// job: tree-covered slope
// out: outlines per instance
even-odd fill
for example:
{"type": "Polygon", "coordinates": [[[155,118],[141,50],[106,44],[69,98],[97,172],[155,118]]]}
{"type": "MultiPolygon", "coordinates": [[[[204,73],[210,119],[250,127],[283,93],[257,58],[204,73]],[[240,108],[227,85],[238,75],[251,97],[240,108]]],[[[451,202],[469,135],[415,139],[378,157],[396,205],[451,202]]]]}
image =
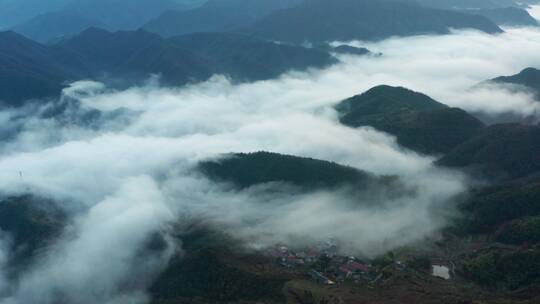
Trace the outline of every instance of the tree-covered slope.
{"type": "Polygon", "coordinates": [[[277,11],[246,27],[241,31],[269,39],[294,43],[359,40],[377,40],[395,36],[405,36],[421,34],[448,34],[450,28],[462,29],[469,28],[491,33],[499,33],[501,29],[485,17],[444,10],[423,7],[416,4],[403,1],[387,0],[337,0],[333,1],[319,0],[313,0],[305,2],[299,6],[284,10],[277,11]]]}
{"type": "Polygon", "coordinates": [[[204,81],[216,74],[223,74],[238,82],[272,79],[290,70],[303,70],[313,67],[325,67],[338,61],[326,51],[298,46],[283,45],[243,35],[223,33],[203,33],[164,39],[157,35],[142,30],[110,32],[99,28],[89,28],[77,35],[63,39],[52,45],[44,45],[30,40],[13,32],[0,32],[0,85],[8,89],[0,90],[0,100],[9,105],[16,106],[29,99],[58,96],[68,81],[90,78],[98,80],[116,80],[128,84],[139,83],[154,74],[160,75],[163,84],[180,86],[190,82],[204,81]]]}
{"type": "Polygon", "coordinates": [[[300,3],[303,0],[259,0],[255,1],[249,0],[210,0],[199,8],[183,11],[174,10],[168,11],[156,18],[148,22],[143,28],[148,31],[157,33],[164,37],[171,37],[179,35],[201,32],[223,32],[232,31],[239,27],[243,27],[276,10],[292,7],[300,3]]]}
{"type": "Polygon", "coordinates": [[[367,184],[376,180],[375,176],[357,169],[322,160],[265,152],[232,154],[220,159],[200,162],[197,168],[208,177],[218,181],[230,182],[241,188],[246,188],[255,185],[275,182],[280,183],[288,183],[311,190],[323,187],[334,187],[355,184],[367,184]]]}
{"type": "MultiPolygon", "coordinates": [[[[52,41],[76,34],[89,27],[98,27],[106,29],[110,31],[129,30],[136,30],[153,18],[157,17],[165,11],[174,9],[180,11],[184,9],[190,9],[194,6],[200,5],[202,0],[80,0],[74,1],[65,1],[67,2],[64,6],[46,11],[31,18],[12,27],[13,30],[37,41],[44,42],[52,41]]],[[[0,10],[2,7],[0,2],[0,10]]]]}
{"type": "Polygon", "coordinates": [[[180,85],[190,81],[206,80],[213,74],[224,74],[236,81],[250,81],[274,78],[291,69],[303,70],[309,67],[322,67],[335,62],[334,58],[327,53],[313,49],[278,44],[243,35],[224,33],[201,33],[174,37],[169,39],[163,39],[157,35],[141,30],[133,31],[110,32],[93,27],[70,39],[60,42],[57,47],[67,49],[81,55],[89,67],[94,69],[94,72],[104,72],[114,75],[119,74],[127,78],[139,76],[135,78],[147,77],[151,74],[160,74],[164,83],[180,85]],[[108,45],[107,49],[99,46],[108,45]]]}
{"type": "Polygon", "coordinates": [[[289,70],[303,70],[309,67],[323,67],[338,62],[329,53],[297,46],[283,45],[239,34],[219,33],[201,33],[175,37],[168,40],[171,44],[182,49],[188,50],[202,57],[211,62],[216,73],[223,73],[237,80],[258,80],[274,78],[289,70]]]}
{"type": "Polygon", "coordinates": [[[465,231],[473,233],[494,233],[504,224],[524,217],[540,215],[540,188],[537,182],[529,183],[517,183],[503,184],[486,187],[472,192],[469,199],[461,206],[462,212],[466,220],[465,231]]]}
{"type": "Polygon", "coordinates": [[[523,70],[517,74],[509,76],[503,76],[492,79],[491,82],[502,84],[507,84],[521,86],[526,90],[532,91],[537,97],[540,101],[540,70],[531,67],[523,70]]]}
{"type": "Polygon", "coordinates": [[[503,124],[488,127],[476,136],[458,146],[437,162],[440,165],[457,168],[466,168],[482,174],[492,179],[512,179],[526,176],[540,171],[540,126],[513,124],[503,124]]]}
{"type": "Polygon", "coordinates": [[[341,166],[335,163],[319,160],[266,152],[258,152],[247,154],[234,154],[222,159],[206,161],[199,164],[199,170],[212,179],[231,182],[242,188],[250,187],[254,185],[275,182],[284,182],[293,184],[304,187],[331,187],[358,182],[365,181],[371,178],[369,174],[350,167],[341,166]]]}
{"type": "Polygon", "coordinates": [[[540,216],[536,216],[532,217],[526,217],[519,219],[513,221],[508,224],[499,232],[497,236],[497,240],[501,242],[506,243],[518,245],[527,244],[532,244],[532,245],[540,243],[540,216]]]}
{"type": "Polygon", "coordinates": [[[203,81],[210,78],[216,71],[215,67],[211,62],[191,51],[178,47],[166,42],[162,42],[155,45],[140,50],[119,65],[114,70],[115,75],[124,79],[144,79],[151,75],[159,75],[161,84],[180,86],[190,82],[203,81]]]}
{"type": "Polygon", "coordinates": [[[401,87],[394,87],[385,85],[381,85],[372,88],[364,93],[352,97],[341,102],[335,107],[339,112],[345,114],[341,117],[343,121],[350,121],[350,124],[354,124],[354,117],[384,114],[395,112],[408,111],[436,110],[446,108],[447,106],[438,102],[424,94],[401,87]]]}
{"type": "Polygon", "coordinates": [[[434,100],[426,95],[400,87],[380,86],[373,88],[362,94],[350,98],[341,102],[336,108],[340,114],[340,122],[351,127],[371,126],[381,131],[395,135],[399,144],[411,149],[424,153],[445,153],[478,133],[484,126],[480,121],[463,110],[455,108],[450,108],[434,100]]]}
{"type": "Polygon", "coordinates": [[[197,297],[203,303],[233,303],[241,301],[270,301],[270,303],[279,303],[283,301],[282,287],[289,278],[285,275],[278,273],[274,274],[258,271],[253,265],[264,267],[275,268],[274,261],[266,260],[253,254],[237,254],[231,253],[230,248],[216,246],[214,241],[203,248],[187,251],[186,255],[178,255],[171,260],[166,270],[159,276],[150,289],[154,303],[181,303],[197,297]]]}
{"type": "Polygon", "coordinates": [[[63,86],[63,82],[74,76],[74,73],[61,62],[73,59],[71,55],[63,52],[54,52],[49,48],[26,38],[13,32],[7,32],[0,32],[0,88],[0,104],[11,106],[15,106],[24,100],[40,97],[54,95],[59,93],[63,86]]]}
{"type": "Polygon", "coordinates": [[[141,50],[158,44],[162,42],[162,38],[157,35],[142,31],[125,31],[111,32],[99,28],[91,27],[72,37],[60,41],[53,46],[53,49],[65,49],[77,54],[83,59],[85,64],[95,70],[104,69],[109,69],[120,64],[123,61],[133,56],[141,50]]]}
{"type": "MultiPolygon", "coordinates": [[[[540,283],[540,249],[536,248],[507,252],[494,248],[485,252],[478,252],[472,257],[465,261],[463,269],[464,275],[474,281],[493,290],[507,290],[518,291],[519,289],[526,290],[524,287],[534,285],[540,283]]],[[[533,299],[530,303],[535,303],[538,299],[533,299]]],[[[530,292],[536,293],[533,288],[530,292]]]]}

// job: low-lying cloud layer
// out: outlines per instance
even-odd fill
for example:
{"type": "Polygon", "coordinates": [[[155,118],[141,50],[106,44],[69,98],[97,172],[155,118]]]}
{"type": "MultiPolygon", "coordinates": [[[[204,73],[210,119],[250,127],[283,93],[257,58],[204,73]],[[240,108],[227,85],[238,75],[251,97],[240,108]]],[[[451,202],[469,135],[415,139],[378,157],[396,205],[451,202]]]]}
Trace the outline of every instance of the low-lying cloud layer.
{"type": "Polygon", "coordinates": [[[528,10],[529,14],[534,17],[534,18],[540,22],[540,5],[532,5],[528,10]]]}
{"type": "Polygon", "coordinates": [[[151,178],[142,176],[124,180],[116,191],[91,207],[83,216],[75,220],[73,229],[74,237],[68,236],[56,246],[32,269],[27,273],[12,298],[4,300],[9,303],[143,303],[146,298],[143,291],[149,281],[166,263],[171,254],[170,250],[157,255],[147,254],[139,257],[141,246],[148,238],[150,232],[158,231],[163,223],[172,219],[172,215],[164,203],[163,195],[151,178]],[[122,283],[126,291],[135,293],[118,293],[118,287],[122,283]]]}
{"type": "Polygon", "coordinates": [[[504,113],[512,113],[524,116],[537,115],[540,107],[531,94],[524,92],[514,92],[502,86],[494,86],[484,87],[475,85],[498,76],[516,74],[525,67],[540,67],[540,57],[536,54],[540,43],[540,30],[535,28],[509,28],[505,33],[493,36],[486,35],[476,32],[457,32],[453,35],[435,37],[427,36],[420,36],[403,39],[391,39],[378,43],[353,42],[352,45],[362,45],[386,55],[376,60],[362,62],[365,58],[359,58],[349,66],[357,68],[350,75],[363,74],[363,79],[356,78],[362,90],[381,83],[404,86],[427,94],[443,103],[470,111],[494,115],[504,113]]]}
{"type": "MultiPolygon", "coordinates": [[[[151,278],[162,268],[175,248],[171,242],[167,249],[140,260],[139,253],[152,234],[166,232],[171,222],[195,219],[219,227],[252,247],[301,239],[307,244],[332,236],[349,251],[370,256],[434,235],[445,223],[445,213],[451,212],[453,198],[465,189],[465,176],[432,167],[433,157],[420,155],[398,146],[394,138],[369,128],[353,129],[339,125],[332,106],[341,100],[380,84],[400,85],[424,92],[449,105],[492,114],[510,112],[521,115],[534,115],[539,108],[530,95],[512,93],[502,88],[472,89],[479,82],[502,74],[512,74],[528,66],[540,66],[540,31],[533,29],[511,29],[505,34],[491,36],[475,32],[463,32],[437,37],[426,36],[391,39],[377,43],[359,43],[385,55],[378,57],[342,56],[343,63],[324,70],[288,74],[276,80],[237,85],[218,75],[208,82],[177,89],[163,88],[151,82],[146,86],[114,91],[101,84],[89,81],[74,83],[56,105],[32,106],[0,113],[4,140],[0,147],[0,183],[6,195],[30,192],[57,199],[68,210],[78,209],[66,232],[17,282],[8,283],[0,277],[0,303],[52,303],[60,299],[78,303],[144,303],[147,299],[143,291],[148,282],[126,282],[135,277],[151,278]],[[384,208],[376,208],[342,191],[321,191],[305,194],[269,194],[258,188],[239,192],[214,183],[193,172],[194,165],[200,160],[231,152],[252,152],[261,150],[311,157],[333,161],[382,175],[400,175],[414,193],[385,202],[384,208]]],[[[2,241],[0,248],[0,267],[7,254],[7,243],[2,241]]]]}

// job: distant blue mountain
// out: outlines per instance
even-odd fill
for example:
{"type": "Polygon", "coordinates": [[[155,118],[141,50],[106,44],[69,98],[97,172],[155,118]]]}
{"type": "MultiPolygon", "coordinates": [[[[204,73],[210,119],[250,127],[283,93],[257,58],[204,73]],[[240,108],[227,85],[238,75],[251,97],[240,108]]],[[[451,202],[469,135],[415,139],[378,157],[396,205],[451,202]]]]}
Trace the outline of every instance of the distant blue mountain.
{"type": "Polygon", "coordinates": [[[7,29],[24,22],[38,15],[58,10],[70,3],[75,1],[73,0],[0,0],[0,29],[7,29]]]}
{"type": "Polygon", "coordinates": [[[448,34],[450,28],[461,29],[471,28],[488,33],[498,33],[502,31],[498,26],[485,17],[446,10],[424,7],[409,1],[399,0],[309,0],[300,5],[290,9],[277,11],[242,29],[242,32],[272,40],[296,43],[357,40],[375,40],[387,38],[393,36],[407,36],[421,34],[448,34]]]}
{"type": "Polygon", "coordinates": [[[324,67],[337,61],[328,52],[296,46],[282,45],[248,36],[228,33],[202,33],[165,39],[155,34],[141,30],[111,32],[96,28],[89,28],[78,35],[64,39],[52,45],[44,45],[30,40],[14,32],[0,32],[0,87],[7,87],[11,90],[0,90],[0,101],[7,105],[16,106],[28,99],[57,96],[67,82],[84,78],[121,80],[126,83],[136,83],[145,79],[152,74],[160,74],[165,85],[182,85],[192,81],[206,80],[214,74],[224,74],[236,81],[250,81],[274,78],[291,69],[302,70],[311,67],[324,67]]]}
{"type": "Polygon", "coordinates": [[[65,5],[58,9],[51,9],[35,16],[23,22],[12,27],[13,30],[39,42],[49,42],[67,36],[76,34],[89,27],[100,27],[111,31],[124,30],[133,30],[140,27],[153,18],[157,17],[165,11],[170,10],[180,10],[193,8],[195,6],[202,4],[205,0],[90,0],[72,1],[64,0],[65,5]]]}
{"type": "Polygon", "coordinates": [[[209,0],[206,4],[193,10],[179,11],[172,10],[165,13],[144,25],[144,29],[151,32],[157,33],[165,37],[169,37],[198,32],[217,32],[231,31],[240,27],[245,26],[274,11],[287,8],[293,7],[301,3],[304,0],[209,0]]]}
{"type": "Polygon", "coordinates": [[[512,26],[538,26],[538,22],[525,10],[528,2],[532,3],[539,2],[534,0],[528,1],[502,0],[405,0],[407,1],[417,3],[424,6],[442,9],[448,9],[466,13],[484,16],[499,25],[512,26]]]}

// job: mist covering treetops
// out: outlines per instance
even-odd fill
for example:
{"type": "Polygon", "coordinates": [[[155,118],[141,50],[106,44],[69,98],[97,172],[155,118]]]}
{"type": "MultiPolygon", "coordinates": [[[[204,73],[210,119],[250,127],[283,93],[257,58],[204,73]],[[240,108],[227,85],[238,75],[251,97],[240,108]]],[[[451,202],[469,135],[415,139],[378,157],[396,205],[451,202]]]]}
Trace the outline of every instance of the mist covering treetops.
{"type": "Polygon", "coordinates": [[[291,0],[275,1],[270,4],[266,1],[246,1],[221,1],[219,6],[209,2],[198,9],[179,12],[168,12],[148,23],[144,28],[164,36],[171,36],[199,31],[239,31],[274,40],[296,43],[360,39],[361,40],[376,40],[388,37],[432,33],[436,34],[447,33],[449,28],[472,28],[491,33],[501,32],[500,28],[484,17],[479,16],[429,8],[405,1],[391,0],[376,1],[372,0],[345,0],[329,1],[319,0],[297,1],[291,0]]]}
{"type": "Polygon", "coordinates": [[[0,231],[10,233],[12,244],[15,253],[11,258],[12,266],[10,270],[17,272],[35,256],[36,252],[46,246],[61,234],[67,221],[67,217],[64,211],[56,205],[54,201],[30,195],[21,195],[23,196],[5,197],[0,198],[0,231]]]}
{"type": "MultiPolygon", "coordinates": [[[[395,136],[400,145],[413,151],[398,148],[388,136],[367,130],[385,140],[374,143],[397,155],[367,158],[375,162],[410,162],[412,167],[405,170],[413,189],[405,188],[399,176],[381,176],[326,160],[267,152],[235,153],[202,162],[179,176],[202,184],[196,194],[216,194],[201,197],[191,192],[194,184],[170,177],[168,164],[184,153],[170,145],[173,160],[149,152],[146,160],[126,163],[105,182],[94,184],[96,178],[117,159],[91,152],[118,148],[122,159],[135,140],[151,152],[166,140],[178,142],[168,131],[178,131],[178,124],[192,124],[189,114],[178,120],[178,104],[163,108],[158,97],[150,98],[158,112],[142,110],[145,120],[164,124],[148,125],[130,124],[123,130],[89,127],[83,123],[86,113],[78,108],[66,128],[40,122],[56,117],[8,109],[31,126],[21,125],[23,145],[48,132],[55,134],[80,127],[84,134],[54,141],[52,148],[36,143],[35,151],[26,154],[27,145],[4,158],[7,176],[16,163],[31,153],[33,180],[28,184],[39,186],[59,169],[55,164],[71,160],[66,176],[42,188],[52,196],[68,192],[81,201],[93,201],[74,216],[51,200],[28,195],[0,198],[0,247],[1,286],[4,272],[9,274],[9,288],[0,290],[0,294],[24,298],[29,294],[52,293],[49,302],[62,301],[72,303],[100,303],[129,298],[131,290],[153,303],[177,302],[247,302],[284,303],[288,280],[305,280],[304,268],[286,269],[259,255],[240,252],[247,241],[229,242],[232,237],[252,232],[257,223],[234,203],[252,197],[255,205],[269,197],[278,204],[300,197],[311,210],[318,203],[330,208],[292,214],[292,224],[303,218],[299,237],[321,240],[320,231],[326,230],[347,242],[372,237],[376,245],[397,238],[396,248],[416,236],[436,235],[445,223],[434,213],[451,211],[454,195],[464,196],[458,225],[465,244],[479,234],[484,238],[511,245],[505,253],[490,249],[455,255],[461,276],[502,292],[530,285],[535,299],[540,276],[540,126],[515,124],[488,126],[464,110],[448,106],[424,94],[401,87],[382,85],[342,101],[336,107],[342,124],[352,128],[368,126],[395,136]],[[441,166],[473,173],[491,186],[466,192],[461,176],[441,166]],[[213,201],[201,210],[218,209],[216,213],[185,221],[183,209],[213,201]],[[348,223],[332,214],[336,206],[353,218],[348,223]],[[87,267],[93,261],[102,261],[112,257],[111,267],[87,267]],[[141,174],[149,176],[123,189],[123,183],[141,174]],[[223,222],[229,210],[236,214],[223,234],[223,222]],[[173,125],[162,119],[162,113],[171,111],[173,125]],[[50,273],[61,279],[45,287],[50,273]],[[349,200],[362,203],[357,209],[349,208],[349,200]],[[432,155],[441,156],[435,167],[431,167],[432,155]],[[329,200],[311,199],[331,193],[329,200]],[[87,291],[91,300],[77,300],[87,291]],[[396,233],[390,228],[403,220],[396,233]],[[88,158],[70,158],[65,155],[84,155],[88,158]],[[111,296],[99,294],[104,290],[114,291],[111,296]],[[174,193],[178,189],[188,191],[187,195],[174,193]],[[169,252],[175,252],[171,260],[165,258],[169,252]],[[183,211],[171,216],[175,208],[183,211]],[[219,218],[215,227],[211,217],[219,218]],[[159,132],[146,131],[155,127],[159,132]]],[[[97,22],[107,28],[133,25],[132,16],[146,22],[154,10],[138,14],[111,0],[100,8],[85,7],[104,2],[80,1],[81,10],[54,12],[27,23],[35,36],[59,38],[45,46],[13,32],[0,32],[0,89],[0,98],[21,106],[26,99],[57,95],[68,81],[86,78],[117,77],[136,83],[152,73],[161,73],[165,84],[176,86],[206,79],[215,73],[226,74],[235,81],[273,79],[285,71],[315,66],[323,67],[336,61],[329,53],[369,54],[363,48],[319,46],[305,48],[293,44],[314,41],[312,45],[342,38],[382,39],[390,36],[448,32],[448,27],[473,28],[495,33],[500,30],[487,19],[467,13],[439,10],[397,1],[310,0],[299,9],[295,0],[210,1],[202,8],[178,14],[191,21],[206,15],[213,22],[179,30],[194,31],[206,27],[214,30],[231,29],[234,33],[194,33],[166,38],[143,30],[111,32],[87,25],[97,22]],[[85,27],[81,34],[65,36],[68,25],[85,27]],[[278,44],[265,39],[285,40],[292,44],[278,44]],[[127,13],[110,19],[119,8],[127,13]],[[96,22],[88,11],[101,16],[96,22]]],[[[318,126],[340,131],[342,147],[332,140],[305,152],[330,157],[344,152],[351,163],[364,163],[364,147],[371,138],[359,136],[364,132],[337,125],[330,117],[311,113],[319,124],[294,139],[310,134],[322,138],[318,126]]],[[[421,278],[421,294],[433,301],[431,290],[422,287],[441,284],[405,266],[403,274],[373,285],[366,297],[387,289],[395,293],[383,303],[403,299],[404,288],[389,288],[404,283],[408,290],[410,277],[421,278]]],[[[517,84],[529,90],[538,89],[538,70],[529,68],[514,76],[497,78],[493,82],[517,84]]],[[[258,218],[283,218],[290,214],[290,209],[255,206],[258,218]],[[286,210],[271,214],[271,208],[286,210]]],[[[260,241],[268,232],[288,234],[294,230],[278,220],[252,236],[260,241]]],[[[460,279],[443,283],[447,288],[477,293],[480,289],[460,279]]],[[[257,146],[264,133],[256,133],[251,146],[232,134],[240,149],[257,146]]],[[[19,182],[7,177],[9,191],[18,191],[19,182]]],[[[199,121],[208,122],[209,107],[202,107],[199,121]]],[[[288,128],[279,128],[274,134],[280,144],[288,128]]],[[[242,118],[242,109],[234,108],[224,114],[242,118]]],[[[241,92],[251,107],[254,99],[248,90],[241,92]]],[[[450,296],[457,302],[475,302],[473,298],[450,296]]],[[[143,6],[169,2],[131,1],[143,6]]],[[[289,103],[282,102],[285,112],[295,114],[289,103]]],[[[168,34],[176,31],[165,22],[162,29],[168,34]]],[[[215,132],[234,133],[219,125],[215,132]]],[[[304,80],[321,74],[306,72],[304,80]]],[[[294,91],[297,87],[280,87],[281,91],[294,91]]],[[[259,99],[266,92],[256,86],[259,99]]],[[[276,98],[271,94],[265,94],[271,104],[276,98]]],[[[8,145],[21,144],[16,136],[8,145]]],[[[44,106],[57,105],[40,99],[44,106]]],[[[193,134],[205,132],[194,126],[193,134]]],[[[372,247],[357,245],[355,251],[372,247]]],[[[394,273],[374,269],[386,276],[394,273]]],[[[393,253],[388,265],[395,266],[393,253]]],[[[511,3],[506,0],[482,2],[511,3]]],[[[104,96],[113,103],[117,97],[104,96]]],[[[232,99],[224,98],[225,108],[232,99]]],[[[8,115],[5,125],[13,124],[8,115]]],[[[115,121],[114,114],[105,120],[115,121]]]]}
{"type": "Polygon", "coordinates": [[[530,67],[523,70],[517,74],[509,76],[503,76],[492,79],[491,82],[501,84],[506,84],[522,86],[525,90],[529,90],[533,92],[536,96],[536,98],[540,100],[540,70],[535,68],[530,67]]]}
{"type": "Polygon", "coordinates": [[[37,0],[1,0],[0,5],[0,28],[13,29],[33,39],[45,42],[67,35],[75,34],[91,26],[100,27],[113,31],[122,30],[135,30],[151,19],[156,17],[167,10],[173,9],[180,10],[193,8],[202,4],[205,0],[49,0],[45,1],[37,0]]]}
{"type": "Polygon", "coordinates": [[[524,9],[512,7],[506,7],[504,8],[493,8],[489,9],[469,10],[461,10],[461,12],[479,15],[483,16],[489,19],[494,22],[498,25],[503,26],[526,26],[539,27],[539,22],[524,9]]]}

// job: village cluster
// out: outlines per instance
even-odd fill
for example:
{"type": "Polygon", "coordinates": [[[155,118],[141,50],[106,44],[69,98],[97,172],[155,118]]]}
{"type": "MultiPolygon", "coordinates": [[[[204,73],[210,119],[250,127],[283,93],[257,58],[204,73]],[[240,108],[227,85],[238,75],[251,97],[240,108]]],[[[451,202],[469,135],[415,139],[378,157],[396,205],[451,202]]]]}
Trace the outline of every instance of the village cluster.
{"type": "Polygon", "coordinates": [[[361,281],[372,282],[376,282],[382,275],[377,273],[376,268],[370,264],[360,260],[352,256],[342,256],[338,254],[337,246],[331,243],[326,243],[318,246],[309,248],[305,250],[295,251],[285,246],[277,246],[267,249],[267,254],[273,258],[282,266],[288,268],[304,268],[315,282],[325,285],[330,285],[339,284],[345,281],[350,280],[357,282],[361,281]]]}
{"type": "MultiPolygon", "coordinates": [[[[282,267],[294,269],[305,270],[309,275],[313,281],[323,285],[334,285],[343,283],[349,281],[356,283],[376,283],[384,277],[384,268],[378,267],[366,261],[353,256],[344,256],[339,254],[337,246],[331,242],[327,242],[302,250],[295,250],[283,245],[276,246],[266,249],[266,255],[276,260],[282,267]]],[[[432,275],[445,279],[450,279],[447,266],[435,265],[432,265],[432,275]]],[[[407,269],[407,265],[400,261],[392,261],[390,264],[392,271],[402,272],[407,269]]]]}

